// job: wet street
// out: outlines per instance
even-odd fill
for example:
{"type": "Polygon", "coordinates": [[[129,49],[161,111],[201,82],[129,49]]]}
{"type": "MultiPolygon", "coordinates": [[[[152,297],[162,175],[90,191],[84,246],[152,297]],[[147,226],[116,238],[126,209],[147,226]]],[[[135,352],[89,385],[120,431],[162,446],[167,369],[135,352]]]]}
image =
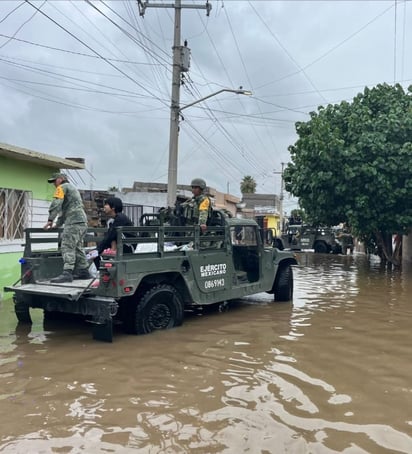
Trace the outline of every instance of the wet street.
{"type": "Polygon", "coordinates": [[[299,254],[300,266],[294,270],[295,294],[293,303],[274,303],[271,295],[260,294],[230,305],[227,310],[188,315],[181,327],[144,336],[129,336],[116,329],[113,344],[92,341],[90,325],[67,321],[43,322],[41,310],[32,311],[33,326],[18,326],[11,301],[2,301],[0,308],[0,453],[203,453],[293,453],[412,453],[412,272],[383,270],[376,257],[323,255],[310,252],[299,254]]]}

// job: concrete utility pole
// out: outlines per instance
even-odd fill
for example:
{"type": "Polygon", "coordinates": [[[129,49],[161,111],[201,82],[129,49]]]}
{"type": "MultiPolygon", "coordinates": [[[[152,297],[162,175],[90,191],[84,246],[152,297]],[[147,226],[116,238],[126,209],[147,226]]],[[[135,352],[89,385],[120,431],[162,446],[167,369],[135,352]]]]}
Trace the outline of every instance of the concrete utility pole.
{"type": "Polygon", "coordinates": [[[190,50],[185,46],[181,46],[181,9],[205,9],[208,17],[212,7],[207,0],[205,5],[195,5],[193,4],[183,5],[180,0],[175,0],[174,4],[165,4],[144,2],[138,0],[139,12],[142,17],[144,15],[146,8],[174,8],[175,12],[173,55],[172,89],[171,100],[170,128],[169,145],[168,187],[167,198],[167,203],[169,207],[174,206],[176,201],[177,187],[178,138],[179,133],[180,101],[180,89],[181,73],[189,70],[189,54],[190,50]]]}
{"type": "Polygon", "coordinates": [[[284,215],[283,211],[284,189],[284,182],[283,177],[284,167],[285,163],[281,162],[281,171],[279,172],[275,171],[272,173],[276,174],[280,174],[281,176],[281,182],[280,195],[279,199],[280,201],[279,208],[280,214],[280,218],[279,223],[280,221],[281,228],[283,231],[283,221],[284,215]]]}

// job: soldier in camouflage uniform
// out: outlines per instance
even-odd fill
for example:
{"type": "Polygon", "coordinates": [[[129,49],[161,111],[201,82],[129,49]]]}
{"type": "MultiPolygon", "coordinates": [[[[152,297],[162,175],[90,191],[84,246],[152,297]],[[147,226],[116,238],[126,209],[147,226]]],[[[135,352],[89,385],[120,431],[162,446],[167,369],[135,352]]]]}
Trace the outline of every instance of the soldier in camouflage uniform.
{"type": "Polygon", "coordinates": [[[49,183],[53,183],[56,188],[53,200],[49,208],[49,212],[48,221],[44,227],[45,230],[55,227],[59,227],[64,226],[61,238],[61,250],[63,261],[63,274],[50,280],[55,283],[72,282],[73,278],[84,279],[91,278],[88,270],[89,266],[83,248],[84,237],[87,231],[87,217],[85,213],[82,200],[79,191],[69,182],[65,174],[55,173],[48,180],[49,183]],[[58,215],[55,225],[53,223],[58,215]],[[73,275],[75,269],[78,273],[73,275]]]}
{"type": "Polygon", "coordinates": [[[207,229],[207,220],[211,217],[212,209],[210,198],[203,193],[206,188],[206,182],[200,178],[194,178],[191,183],[193,198],[183,203],[184,214],[188,224],[196,225],[197,223],[200,227],[203,234],[207,229]]]}

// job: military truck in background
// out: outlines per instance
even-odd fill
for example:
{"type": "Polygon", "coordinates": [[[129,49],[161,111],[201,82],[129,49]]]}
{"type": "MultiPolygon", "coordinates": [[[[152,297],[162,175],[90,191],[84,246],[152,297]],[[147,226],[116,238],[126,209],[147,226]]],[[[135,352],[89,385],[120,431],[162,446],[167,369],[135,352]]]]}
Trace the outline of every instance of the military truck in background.
{"type": "MultiPolygon", "coordinates": [[[[134,334],[143,334],[182,325],[186,309],[216,304],[261,292],[273,293],[275,301],[290,301],[293,295],[293,266],[298,264],[294,253],[266,246],[262,240],[260,228],[254,220],[233,218],[216,209],[206,234],[201,234],[199,226],[168,225],[161,216],[138,227],[121,227],[117,229],[117,250],[103,252],[97,278],[56,284],[49,281],[62,272],[63,263],[59,246],[59,230],[26,229],[24,254],[21,260],[21,279],[13,285],[5,287],[5,291],[14,292],[15,312],[19,323],[31,323],[30,308],[43,309],[45,318],[51,318],[65,313],[83,315],[92,325],[94,339],[112,342],[114,319],[122,324],[125,331],[134,334]],[[133,245],[134,253],[123,253],[123,242],[133,245]]],[[[93,249],[106,229],[89,229],[85,242],[85,248],[93,249]]]]}
{"type": "Polygon", "coordinates": [[[311,249],[316,253],[329,253],[338,254],[342,252],[342,248],[340,243],[336,237],[334,230],[329,227],[315,227],[302,224],[296,225],[289,225],[286,231],[279,236],[274,236],[273,245],[280,250],[288,249],[297,251],[311,249]]]}

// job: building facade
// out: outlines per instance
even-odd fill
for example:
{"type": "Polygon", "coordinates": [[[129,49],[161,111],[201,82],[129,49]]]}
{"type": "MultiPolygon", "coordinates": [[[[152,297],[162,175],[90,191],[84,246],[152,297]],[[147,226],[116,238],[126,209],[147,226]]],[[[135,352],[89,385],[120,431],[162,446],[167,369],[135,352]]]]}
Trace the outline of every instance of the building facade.
{"type": "Polygon", "coordinates": [[[241,213],[244,217],[254,218],[258,223],[262,229],[271,229],[274,234],[280,234],[282,227],[281,206],[279,197],[274,194],[269,194],[243,193],[241,213]]]}
{"type": "Polygon", "coordinates": [[[20,267],[19,260],[22,256],[23,251],[24,233],[24,228],[42,228],[46,222],[48,215],[48,208],[54,192],[54,186],[48,183],[47,180],[53,172],[60,171],[84,169],[84,161],[73,158],[64,159],[14,146],[0,143],[0,300],[4,296],[3,287],[12,284],[20,278],[20,267]]]}
{"type": "MultiPolygon", "coordinates": [[[[121,197],[123,202],[136,203],[148,206],[166,207],[167,203],[167,184],[163,183],[138,182],[134,182],[132,188],[123,188],[122,192],[125,195],[121,197]]],[[[237,204],[241,199],[230,194],[220,192],[215,189],[208,186],[205,191],[210,197],[214,207],[229,210],[234,217],[237,212],[237,204]]],[[[180,203],[192,197],[191,186],[189,185],[177,185],[177,198],[180,203]]]]}

